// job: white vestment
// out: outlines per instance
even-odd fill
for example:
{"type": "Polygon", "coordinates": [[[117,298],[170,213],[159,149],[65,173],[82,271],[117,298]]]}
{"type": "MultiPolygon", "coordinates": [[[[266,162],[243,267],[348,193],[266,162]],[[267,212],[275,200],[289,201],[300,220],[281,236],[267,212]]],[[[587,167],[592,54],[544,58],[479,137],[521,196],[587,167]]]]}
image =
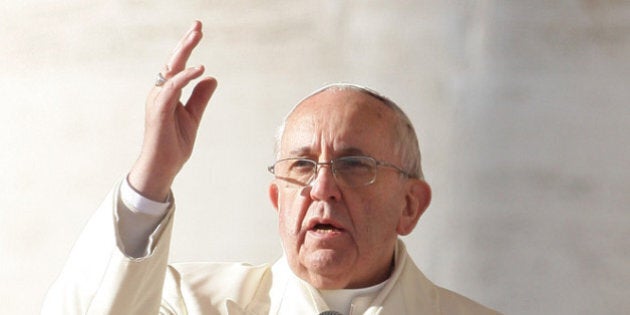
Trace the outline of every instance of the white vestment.
{"type": "MultiPolygon", "coordinates": [[[[272,265],[255,266],[233,263],[189,263],[167,265],[174,210],[172,206],[157,227],[149,236],[146,251],[136,258],[127,256],[118,226],[120,217],[128,210],[119,197],[117,187],[106,199],[89,222],[74,248],[62,273],[49,291],[42,309],[42,314],[292,314],[316,314],[329,309],[319,291],[293,274],[284,257],[272,265]]],[[[351,303],[351,314],[497,314],[469,299],[433,284],[420,271],[407,253],[403,242],[399,240],[396,248],[395,267],[390,278],[380,291],[372,295],[354,297],[351,303]]]]}

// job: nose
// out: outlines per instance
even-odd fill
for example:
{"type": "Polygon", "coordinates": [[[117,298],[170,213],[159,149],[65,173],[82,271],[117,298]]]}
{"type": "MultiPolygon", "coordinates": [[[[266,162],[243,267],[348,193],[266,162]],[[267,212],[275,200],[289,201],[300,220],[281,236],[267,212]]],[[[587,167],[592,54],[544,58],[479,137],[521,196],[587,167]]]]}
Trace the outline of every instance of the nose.
{"type": "Polygon", "coordinates": [[[311,199],[316,200],[324,201],[329,200],[336,201],[340,200],[341,196],[341,192],[337,184],[332,171],[331,165],[321,164],[320,165],[314,179],[310,184],[311,188],[310,193],[311,199]]]}

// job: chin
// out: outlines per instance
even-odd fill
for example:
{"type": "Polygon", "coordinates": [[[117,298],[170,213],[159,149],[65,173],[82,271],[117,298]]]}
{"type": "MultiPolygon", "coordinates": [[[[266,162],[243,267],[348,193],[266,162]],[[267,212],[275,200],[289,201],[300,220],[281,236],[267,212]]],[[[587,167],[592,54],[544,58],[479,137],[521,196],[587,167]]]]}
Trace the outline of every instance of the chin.
{"type": "Polygon", "coordinates": [[[349,282],[353,269],[351,261],[347,256],[333,250],[320,250],[311,254],[303,260],[301,260],[301,266],[309,283],[319,289],[337,289],[344,288],[349,282]]]}

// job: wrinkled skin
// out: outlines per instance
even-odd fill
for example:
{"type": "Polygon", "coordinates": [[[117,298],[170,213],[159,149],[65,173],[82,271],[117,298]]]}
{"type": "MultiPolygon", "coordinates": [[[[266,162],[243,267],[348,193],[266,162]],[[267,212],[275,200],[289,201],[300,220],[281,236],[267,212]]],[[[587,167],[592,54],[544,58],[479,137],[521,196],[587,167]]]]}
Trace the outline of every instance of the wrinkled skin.
{"type": "MultiPolygon", "coordinates": [[[[406,178],[391,168],[379,167],[375,183],[367,186],[351,188],[337,186],[330,167],[322,167],[311,186],[297,187],[276,178],[269,187],[270,198],[277,211],[279,219],[279,231],[290,267],[299,277],[320,289],[358,288],[377,284],[387,279],[391,272],[394,250],[398,235],[405,235],[411,232],[430,201],[430,188],[423,180],[406,178]]],[[[322,162],[347,155],[365,155],[400,166],[402,162],[393,149],[395,133],[393,126],[396,122],[393,112],[377,99],[367,94],[351,90],[328,90],[305,99],[291,115],[287,123],[281,145],[280,158],[303,157],[322,162]]]]}

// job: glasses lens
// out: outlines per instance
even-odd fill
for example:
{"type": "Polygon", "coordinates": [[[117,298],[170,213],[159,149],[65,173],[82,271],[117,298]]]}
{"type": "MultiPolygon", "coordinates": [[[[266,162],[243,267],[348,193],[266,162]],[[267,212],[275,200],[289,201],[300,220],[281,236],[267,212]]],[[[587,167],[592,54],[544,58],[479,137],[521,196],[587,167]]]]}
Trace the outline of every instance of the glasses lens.
{"type": "Polygon", "coordinates": [[[350,187],[364,186],[372,183],[375,179],[377,164],[375,160],[369,157],[356,156],[342,157],[333,161],[333,170],[337,180],[350,187]]]}
{"type": "Polygon", "coordinates": [[[291,183],[303,186],[308,185],[311,179],[315,173],[316,165],[314,161],[303,159],[288,159],[284,160],[277,161],[274,167],[274,173],[277,178],[285,180],[290,183],[291,183]]]}

